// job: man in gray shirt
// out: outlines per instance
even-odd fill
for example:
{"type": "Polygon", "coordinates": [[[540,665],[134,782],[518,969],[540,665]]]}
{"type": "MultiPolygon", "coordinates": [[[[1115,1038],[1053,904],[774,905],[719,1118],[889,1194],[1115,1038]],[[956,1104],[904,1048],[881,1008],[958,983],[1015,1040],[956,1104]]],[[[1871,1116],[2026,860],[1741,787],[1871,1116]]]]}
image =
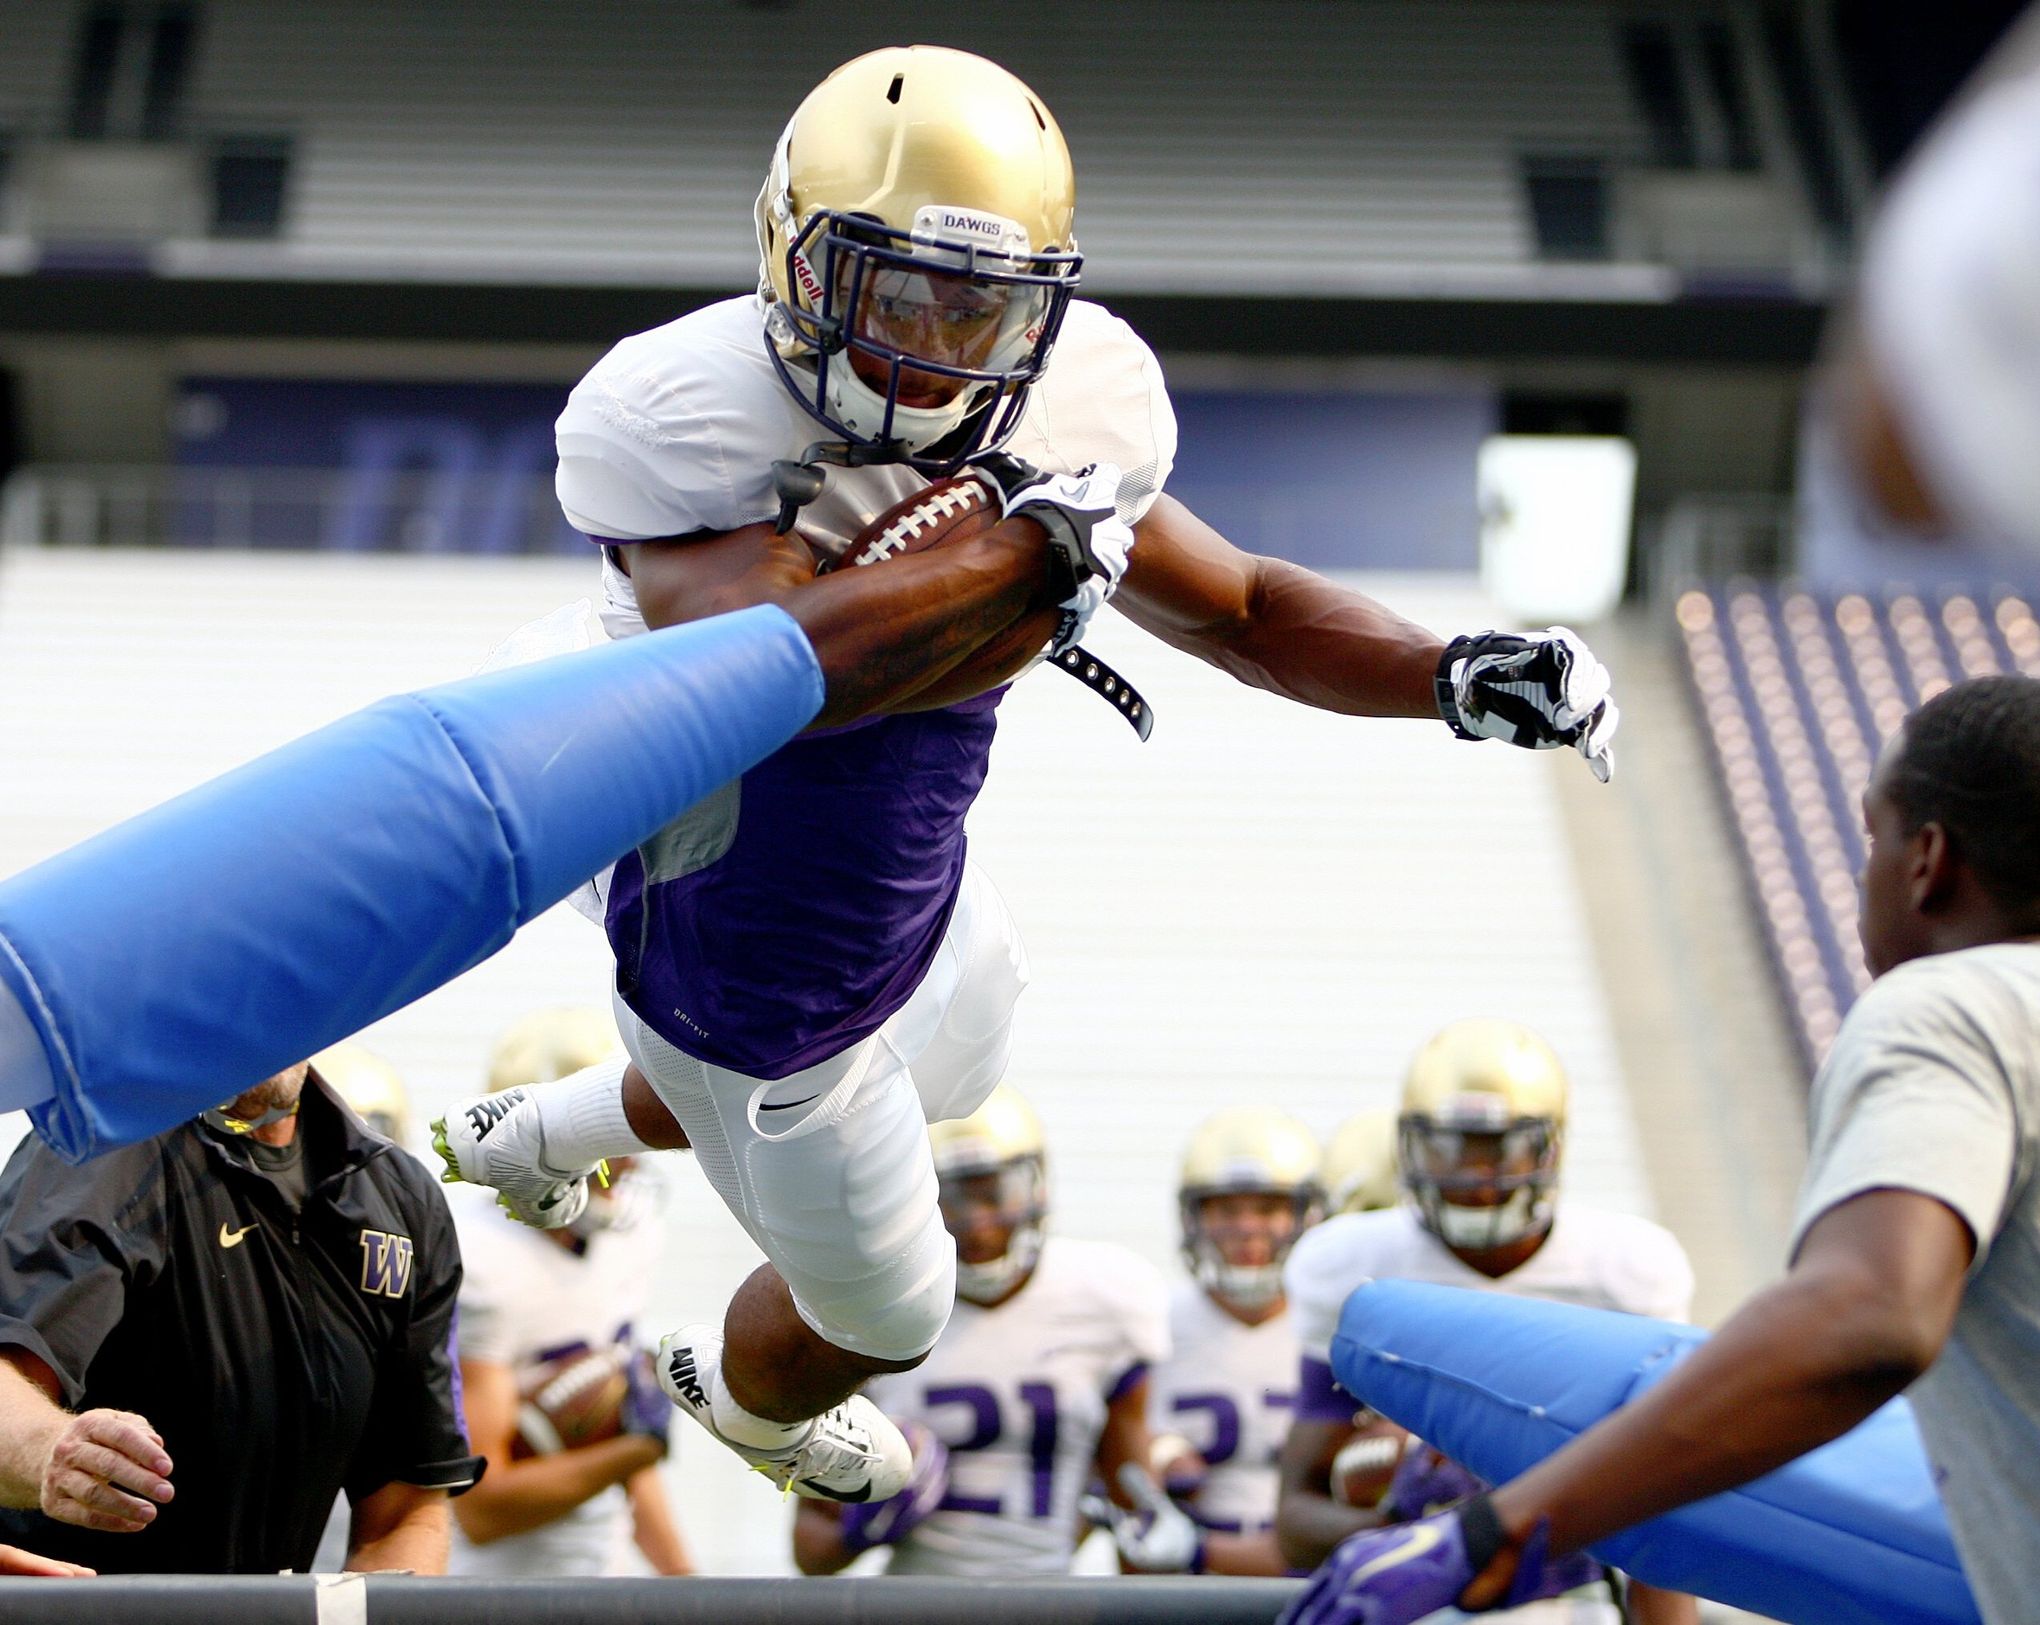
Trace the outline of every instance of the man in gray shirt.
{"type": "Polygon", "coordinates": [[[2031,1618],[2032,1581],[2040,1572],[2040,1064],[2040,679],[2001,675],[1961,683],[1920,707],[1887,750],[1863,799],[1870,848],[1862,879],[1861,940],[1876,982],[1851,1010],[1813,1086],[1811,1151],[1785,1278],[1754,1298],[1663,1382],[1528,1472],[1485,1497],[1417,1524],[1353,1536],[1335,1551],[1290,1618],[1304,1625],[1351,1619],[1398,1625],[1455,1599],[1468,1608],[1536,1594],[1542,1552],[1524,1562],[1525,1542],[1543,1524],[1551,1552],[1566,1553],[1668,1510],[1748,1482],[1839,1436],[1908,1386],[1942,1488],[1958,1550],[1984,1618],[1996,1625],[2031,1618]]]}

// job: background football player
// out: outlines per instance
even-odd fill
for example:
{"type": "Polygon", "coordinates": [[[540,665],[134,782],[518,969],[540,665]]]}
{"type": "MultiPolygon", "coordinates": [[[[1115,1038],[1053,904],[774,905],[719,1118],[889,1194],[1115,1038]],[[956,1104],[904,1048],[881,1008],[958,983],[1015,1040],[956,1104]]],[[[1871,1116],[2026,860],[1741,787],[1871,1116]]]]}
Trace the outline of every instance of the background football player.
{"type": "Polygon", "coordinates": [[[1173,1288],[1169,1303],[1171,1352],[1153,1373],[1150,1420],[1155,1436],[1153,1471],[1205,1531],[1205,1567],[1215,1573],[1278,1575],[1287,1571],[1273,1533],[1278,1484],[1276,1463],[1294,1405],[1298,1351],[1282,1281],[1283,1266],[1298,1237],[1322,1216],[1318,1143],[1304,1124],[1273,1108],[1241,1107],[1218,1112],[1195,1130],[1183,1157],[1177,1190],[1183,1259],[1192,1279],[1173,1288]]]}
{"type": "Polygon", "coordinates": [[[1162,491],[1176,451],[1174,415],[1155,357],[1122,320],[1073,296],[1079,272],[1073,167],[1057,124],[1032,90],[995,64],[956,50],[878,50],[840,67],[801,103],[776,146],[757,206],[761,287],[619,343],[572,392],[558,423],[558,492],[567,518],[602,548],[603,630],[615,637],[772,602],[807,632],[827,682],[818,725],[617,865],[605,894],[630,1073],[598,1069],[516,1100],[462,1102],[438,1133],[452,1173],[502,1190],[528,1218],[564,1223],[599,1159],[685,1144],[769,1261],[738,1290],[720,1325],[687,1326],[667,1340],[661,1371],[674,1403],[747,1461],[804,1496],[886,1499],[912,1467],[904,1439],[855,1393],[873,1373],[909,1369],[928,1355],[954,1303],[954,1249],[936,1211],[925,1124],[970,1113],[1001,1075],[1025,965],[1005,906],[965,857],[964,820],[987,770],[1001,684],[1052,647],[1068,650],[1110,594],[1143,629],[1257,687],[1348,715],[1442,717],[1460,736],[1575,749],[1605,778],[1616,719],[1605,671],[1571,632],[1444,639],[1299,566],[1238,551],[1162,491]],[[969,466],[1003,517],[988,529],[869,568],[832,568],[877,515],[969,466]]]}
{"type": "Polygon", "coordinates": [[[970,1118],[934,1124],[930,1132],[944,1225],[956,1241],[958,1296],[957,1312],[920,1368],[875,1379],[867,1395],[917,1438],[915,1482],[891,1501],[868,1506],[802,1501],[794,1525],[795,1562],[807,1574],[834,1573],[877,1545],[891,1548],[887,1573],[983,1576],[1067,1574],[1083,1531],[1078,1505],[1093,1477],[1116,1487],[1135,1477],[1149,1489],[1144,1498],[1127,1495],[1130,1550],[1157,1570],[1195,1567],[1198,1530],[1146,1480],[1148,1372],[1168,1347],[1163,1282],[1149,1264],[1119,1246],[1049,1235],[1044,1139],[1037,1117],[1018,1092],[1002,1084],[970,1118]]]}
{"type": "MultiPolygon", "coordinates": [[[[630,1547],[658,1574],[687,1574],[693,1567],[659,1475],[673,1413],[633,1335],[663,1250],[659,1175],[621,1160],[571,1225],[545,1232],[516,1222],[479,1189],[450,1191],[465,1267],[457,1327],[464,1408],[472,1449],[487,1458],[489,1488],[478,1502],[458,1508],[449,1572],[497,1578],[638,1573],[630,1547]],[[558,1449],[544,1435],[546,1416],[524,1421],[538,1374],[569,1371],[577,1356],[613,1361],[627,1380],[613,1435],[558,1449]]],[[[613,1022],[601,1011],[567,1008],[538,1011],[511,1026],[492,1053],[487,1080],[498,1092],[556,1078],[599,1062],[620,1048],[613,1022]]]]}
{"type": "MultiPolygon", "coordinates": [[[[1382,1503],[1355,1507],[1333,1493],[1334,1462],[1356,1436],[1354,1399],[1336,1386],[1329,1349],[1346,1298],[1364,1279],[1403,1278],[1515,1293],[1676,1320],[1687,1319],[1693,1286],[1691,1267],[1671,1234],[1647,1220],[1559,1199],[1557,1191],[1569,1089],[1559,1059],[1537,1035],[1513,1023],[1477,1018],[1447,1026],[1421,1048],[1406,1074],[1397,1122],[1398,1173],[1410,1200],[1393,1208],[1335,1216],[1300,1240],[1286,1272],[1301,1351],[1299,1405],[1282,1453],[1278,1533],[1284,1555],[1297,1567],[1314,1566],[1347,1533],[1418,1516],[1473,1490],[1471,1477],[1417,1440],[1408,1442],[1382,1503]]],[[[1634,1617],[1664,1625],[1696,1619],[1692,1600],[1636,1586],[1630,1591],[1634,1617]]],[[[1558,1614],[1578,1611],[1557,1598],[1531,1607],[1558,1614]]]]}

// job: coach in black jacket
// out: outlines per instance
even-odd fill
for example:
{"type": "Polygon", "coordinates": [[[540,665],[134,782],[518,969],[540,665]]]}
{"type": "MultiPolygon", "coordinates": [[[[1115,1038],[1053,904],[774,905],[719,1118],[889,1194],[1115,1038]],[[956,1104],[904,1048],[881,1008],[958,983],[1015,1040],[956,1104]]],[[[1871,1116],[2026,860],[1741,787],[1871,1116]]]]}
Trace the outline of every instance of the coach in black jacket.
{"type": "Polygon", "coordinates": [[[0,1509],[0,1539],[107,1572],[264,1572],[309,1568],[337,1491],[352,1502],[348,1567],[442,1572],[447,1550],[447,1496],[471,1485],[480,1469],[463,1436],[451,1343],[461,1265],[444,1198],[420,1164],[370,1130],[303,1064],[192,1122],[72,1168],[32,1137],[0,1171],[0,1509]]]}

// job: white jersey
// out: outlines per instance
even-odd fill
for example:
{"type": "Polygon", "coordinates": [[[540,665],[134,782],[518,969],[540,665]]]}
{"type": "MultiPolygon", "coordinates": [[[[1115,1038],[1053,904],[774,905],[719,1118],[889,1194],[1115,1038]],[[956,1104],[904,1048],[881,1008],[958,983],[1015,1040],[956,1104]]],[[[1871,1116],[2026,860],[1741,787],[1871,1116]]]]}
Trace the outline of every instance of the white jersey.
{"type": "Polygon", "coordinates": [[[1257,1532],[1273,1525],[1278,1489],[1277,1459],[1293,1413],[1298,1373],[1297,1339],[1288,1311],[1250,1327],[1226,1312],[1199,1285],[1183,1281],[1172,1292],[1169,1305],[1171,1354],[1151,1376],[1149,1418],[1153,1432],[1182,1434],[1196,1449],[1211,1470],[1188,1507],[1204,1527],[1227,1532],[1257,1532]]]}
{"type": "MultiPolygon", "coordinates": [[[[659,1175],[639,1165],[620,1191],[629,1191],[629,1222],[595,1235],[579,1257],[546,1234],[517,1223],[495,1205],[493,1191],[458,1185],[447,1192],[460,1242],[464,1271],[457,1328],[460,1358],[517,1367],[581,1349],[633,1343],[663,1246],[663,1187],[659,1175]]],[[[638,1572],[629,1555],[631,1522],[627,1494],[621,1485],[608,1488],[550,1524],[479,1546],[469,1543],[455,1522],[448,1572],[486,1577],[585,1576],[638,1572]]]]}
{"type": "Polygon", "coordinates": [[[912,1371],[878,1376],[865,1391],[889,1416],[927,1425],[950,1449],[950,1487],[942,1506],[893,1549],[888,1573],[982,1577],[1068,1573],[1079,1534],[1078,1502],[1092,1476],[1097,1447],[1111,1399],[1167,1354],[1165,1288],[1157,1270],[1117,1245],[1050,1236],[1032,1276],[1015,1296],[990,1310],[962,1301],[924,1364],[912,1371]]]}
{"type": "MultiPolygon", "coordinates": [[[[725,531],[777,517],[770,466],[833,436],[794,399],[767,353],[760,303],[748,295],[714,304],[618,343],[573,391],[557,424],[557,495],[568,520],[590,537],[626,541],[725,531]]],[[[1121,467],[1120,514],[1130,522],[1145,514],[1163,487],[1176,453],[1176,424],[1157,361],[1127,325],[1094,303],[1072,301],[1051,361],[1006,449],[1049,472],[1071,472],[1101,460],[1121,467]]],[[[877,464],[855,469],[828,468],[824,494],[801,511],[798,530],[820,553],[834,558],[879,513],[931,482],[904,464],[877,464]]],[[[630,581],[605,554],[603,624],[611,638],[644,630],[630,581]]]]}
{"type": "Polygon", "coordinates": [[[1560,1199],[1548,1238],[1529,1260],[1498,1279],[1471,1269],[1421,1224],[1417,1210],[1408,1203],[1389,1210],[1334,1216],[1300,1237],[1284,1270],[1302,1357],[1328,1363],[1331,1342],[1348,1295],[1364,1281],[1377,1278],[1402,1279],[1480,1289],[1680,1321],[1689,1318],[1694,1281],[1691,1267],[1678,1241],[1652,1221],[1560,1199]]]}

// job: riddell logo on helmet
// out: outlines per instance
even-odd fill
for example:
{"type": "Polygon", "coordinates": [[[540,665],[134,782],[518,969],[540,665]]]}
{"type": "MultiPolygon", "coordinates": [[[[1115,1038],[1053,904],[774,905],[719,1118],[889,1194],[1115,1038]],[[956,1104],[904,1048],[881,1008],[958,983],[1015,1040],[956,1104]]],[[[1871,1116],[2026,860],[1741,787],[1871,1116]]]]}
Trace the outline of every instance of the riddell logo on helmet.
{"type": "Polygon", "coordinates": [[[796,253],[791,258],[793,270],[803,295],[810,304],[819,305],[824,298],[822,286],[804,254],[796,253]]]}

